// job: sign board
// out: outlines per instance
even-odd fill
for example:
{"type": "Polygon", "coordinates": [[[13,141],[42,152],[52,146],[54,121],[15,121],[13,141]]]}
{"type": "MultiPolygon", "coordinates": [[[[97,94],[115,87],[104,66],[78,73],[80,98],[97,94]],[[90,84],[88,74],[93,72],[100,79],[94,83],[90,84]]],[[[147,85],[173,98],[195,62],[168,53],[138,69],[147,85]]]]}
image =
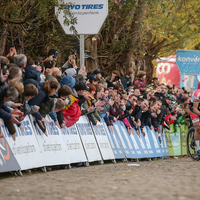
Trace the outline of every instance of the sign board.
{"type": "Polygon", "coordinates": [[[157,155],[157,157],[162,157],[163,155],[160,143],[157,135],[154,130],[152,130],[148,127],[146,127],[153,140],[153,144],[155,148],[157,155]]]}
{"type": "Polygon", "coordinates": [[[116,159],[125,159],[124,151],[123,150],[120,142],[117,138],[117,135],[115,133],[113,134],[110,132],[104,120],[104,118],[102,118],[102,122],[107,135],[112,149],[116,159]]]}
{"type": "Polygon", "coordinates": [[[81,116],[76,124],[85,150],[87,157],[89,162],[98,161],[102,160],[101,155],[98,148],[96,141],[94,137],[93,132],[91,128],[88,120],[86,116],[81,116]]]}
{"type": "Polygon", "coordinates": [[[24,130],[25,131],[20,130],[18,126],[14,124],[14,126],[16,130],[16,140],[14,141],[4,124],[2,127],[4,135],[4,136],[8,143],[12,152],[20,166],[21,170],[25,170],[44,166],[43,158],[41,153],[40,152],[40,148],[37,141],[35,136],[35,132],[32,127],[32,125],[30,121],[28,116],[26,116],[24,120],[23,120],[21,124],[24,130]]]}
{"type": "Polygon", "coordinates": [[[187,149],[186,134],[186,125],[182,125],[181,129],[180,127],[181,141],[181,154],[183,155],[187,155],[187,149]]]}
{"type": "MultiPolygon", "coordinates": [[[[78,35],[93,35],[98,34],[98,33],[104,22],[108,14],[108,0],[63,0],[64,4],[69,4],[68,8],[77,20],[77,24],[74,25],[78,35]]],[[[64,23],[65,19],[63,10],[60,11],[60,13],[59,13],[59,9],[60,8],[56,7],[55,11],[58,16],[58,20],[66,34],[75,34],[70,29],[71,25],[68,26],[64,23]]]]}
{"type": "Polygon", "coordinates": [[[180,156],[181,154],[181,139],[180,128],[177,128],[177,132],[176,133],[172,132],[170,134],[172,142],[173,149],[174,151],[174,155],[176,156],[180,156]]]}
{"type": "Polygon", "coordinates": [[[50,166],[62,164],[70,164],[70,160],[65,146],[64,143],[61,133],[58,129],[58,128],[49,116],[48,116],[45,118],[51,122],[49,123],[45,123],[46,129],[46,131],[48,135],[48,137],[43,133],[35,122],[36,121],[32,120],[32,116],[30,116],[31,118],[32,125],[34,128],[36,133],[36,137],[40,147],[42,155],[43,155],[44,165],[46,166],[50,166]]]}
{"type": "Polygon", "coordinates": [[[145,133],[145,137],[139,128],[140,132],[140,135],[146,145],[148,152],[151,158],[156,157],[158,157],[156,151],[153,141],[153,138],[152,138],[150,133],[148,132],[150,131],[148,126],[144,127],[143,129],[145,133]]]}
{"type": "Polygon", "coordinates": [[[118,120],[115,124],[114,122],[114,126],[120,141],[121,141],[125,153],[127,158],[135,159],[140,158],[141,158],[141,154],[138,154],[136,150],[138,149],[134,147],[136,146],[131,142],[132,133],[131,135],[129,135],[127,130],[123,122],[119,121],[118,120]]]}
{"type": "Polygon", "coordinates": [[[164,128],[163,131],[162,129],[163,133],[160,133],[161,141],[161,147],[163,155],[163,157],[168,157],[169,155],[169,153],[167,143],[165,132],[164,128]]]}
{"type": "Polygon", "coordinates": [[[109,142],[106,132],[102,123],[98,122],[97,125],[98,127],[91,125],[95,137],[100,150],[101,154],[103,158],[103,160],[111,160],[115,159],[115,157],[112,149],[109,142]]]}
{"type": "MultiPolygon", "coordinates": [[[[21,169],[17,161],[10,148],[8,143],[7,142],[6,138],[1,138],[0,141],[0,173],[5,172],[12,171],[16,171],[21,169]]],[[[4,135],[5,136],[4,128],[2,131],[4,135]]]]}
{"type": "Polygon", "coordinates": [[[68,128],[66,126],[60,130],[66,147],[67,149],[67,153],[70,159],[70,161],[71,163],[86,162],[87,160],[83,146],[77,129],[75,125],[74,123],[74,125],[68,128]]]}
{"type": "Polygon", "coordinates": [[[200,74],[200,51],[184,50],[177,50],[176,63],[182,75],[183,74],[200,74]]]}

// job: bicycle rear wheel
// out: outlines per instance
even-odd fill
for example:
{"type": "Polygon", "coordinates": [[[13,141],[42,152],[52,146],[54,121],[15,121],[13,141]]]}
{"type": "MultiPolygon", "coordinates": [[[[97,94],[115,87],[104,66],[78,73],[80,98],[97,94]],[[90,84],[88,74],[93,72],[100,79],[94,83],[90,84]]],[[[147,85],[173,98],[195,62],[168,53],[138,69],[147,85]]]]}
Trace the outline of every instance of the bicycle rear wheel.
{"type": "Polygon", "coordinates": [[[193,127],[194,128],[190,128],[187,134],[187,149],[188,153],[192,159],[196,161],[200,160],[200,157],[196,155],[197,150],[196,147],[195,139],[194,138],[195,128],[193,127]]]}

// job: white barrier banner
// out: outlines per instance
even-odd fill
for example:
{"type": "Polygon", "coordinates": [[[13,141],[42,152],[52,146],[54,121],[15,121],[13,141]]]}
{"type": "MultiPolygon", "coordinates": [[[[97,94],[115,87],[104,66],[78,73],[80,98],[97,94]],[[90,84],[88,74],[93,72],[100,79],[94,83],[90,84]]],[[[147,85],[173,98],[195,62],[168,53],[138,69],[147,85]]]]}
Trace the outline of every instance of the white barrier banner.
{"type": "Polygon", "coordinates": [[[97,144],[95,139],[91,128],[88,119],[87,120],[86,116],[81,116],[79,120],[76,124],[82,141],[83,145],[85,149],[86,154],[89,162],[98,161],[102,160],[97,144]]]}
{"type": "Polygon", "coordinates": [[[43,158],[41,152],[40,153],[40,148],[36,139],[35,134],[28,116],[26,116],[24,120],[23,120],[21,124],[24,130],[25,131],[20,130],[18,126],[14,124],[16,131],[16,140],[14,141],[4,124],[2,127],[3,133],[10,147],[12,152],[20,166],[21,170],[23,170],[40,167],[44,166],[43,158]]]}
{"type": "Polygon", "coordinates": [[[92,128],[97,141],[97,143],[99,147],[101,154],[103,158],[103,160],[111,160],[115,159],[115,157],[113,151],[111,147],[107,136],[106,131],[104,128],[103,123],[102,125],[99,121],[97,124],[98,127],[91,125],[92,128]]]}
{"type": "Polygon", "coordinates": [[[72,126],[68,128],[66,126],[60,130],[65,144],[68,151],[67,152],[71,163],[86,162],[87,160],[83,146],[77,129],[75,125],[72,126]]]}
{"type": "Polygon", "coordinates": [[[104,120],[104,118],[102,118],[102,122],[108,138],[112,149],[116,159],[125,159],[125,155],[124,150],[123,151],[120,141],[115,137],[117,137],[116,134],[112,134],[109,130],[104,120]]]}
{"type": "Polygon", "coordinates": [[[65,147],[63,139],[61,133],[58,129],[58,128],[49,116],[48,116],[45,118],[51,122],[49,123],[45,123],[46,129],[46,131],[48,135],[48,137],[42,132],[36,124],[31,115],[31,121],[35,129],[36,135],[37,140],[41,149],[41,150],[43,157],[45,166],[49,166],[63,164],[70,164],[70,161],[66,147],[65,147]]]}

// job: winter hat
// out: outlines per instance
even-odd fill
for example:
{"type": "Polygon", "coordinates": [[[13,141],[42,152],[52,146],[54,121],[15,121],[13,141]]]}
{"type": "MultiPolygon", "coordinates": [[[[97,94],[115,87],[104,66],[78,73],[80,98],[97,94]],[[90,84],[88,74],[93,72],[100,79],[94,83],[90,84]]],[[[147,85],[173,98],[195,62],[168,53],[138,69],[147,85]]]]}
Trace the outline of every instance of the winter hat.
{"type": "Polygon", "coordinates": [[[75,85],[75,80],[72,76],[68,75],[66,75],[61,79],[60,83],[61,87],[63,85],[67,85],[68,86],[72,89],[75,85]]]}
{"type": "Polygon", "coordinates": [[[89,89],[88,88],[85,82],[81,81],[77,84],[79,85],[76,85],[75,89],[77,90],[75,91],[85,90],[89,89]]]}
{"type": "Polygon", "coordinates": [[[65,70],[65,73],[70,76],[74,77],[76,74],[77,73],[75,69],[73,68],[67,68],[69,69],[65,70]]]}

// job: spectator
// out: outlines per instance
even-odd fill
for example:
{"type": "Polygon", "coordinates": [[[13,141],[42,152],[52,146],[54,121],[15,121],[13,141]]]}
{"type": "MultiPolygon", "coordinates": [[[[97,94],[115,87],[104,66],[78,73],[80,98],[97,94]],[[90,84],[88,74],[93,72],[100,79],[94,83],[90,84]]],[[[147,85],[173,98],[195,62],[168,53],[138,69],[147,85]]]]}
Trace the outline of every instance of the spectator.
{"type": "Polygon", "coordinates": [[[27,61],[27,57],[23,54],[19,54],[14,57],[14,62],[17,66],[18,65],[19,68],[24,69],[26,67],[27,61]]]}
{"type": "Polygon", "coordinates": [[[122,76],[121,81],[123,85],[123,89],[124,87],[125,91],[132,82],[132,79],[131,78],[133,74],[133,70],[130,69],[129,68],[124,76],[122,76]]]}
{"type": "Polygon", "coordinates": [[[102,78],[102,73],[104,72],[97,70],[99,69],[97,69],[93,71],[93,73],[97,79],[101,80],[102,78]]]}
{"type": "Polygon", "coordinates": [[[135,86],[135,87],[139,88],[140,92],[143,93],[145,89],[146,85],[145,82],[146,76],[146,72],[144,71],[139,71],[137,74],[137,75],[134,82],[135,86]]]}

